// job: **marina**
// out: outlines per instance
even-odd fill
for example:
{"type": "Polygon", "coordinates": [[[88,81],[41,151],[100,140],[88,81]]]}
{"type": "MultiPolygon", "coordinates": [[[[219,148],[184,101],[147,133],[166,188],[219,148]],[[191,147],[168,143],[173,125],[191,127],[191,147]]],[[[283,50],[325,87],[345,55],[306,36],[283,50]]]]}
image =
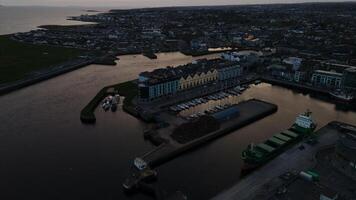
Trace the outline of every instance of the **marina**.
{"type": "Polygon", "coordinates": [[[20,0],[4,0],[0,6],[0,47],[1,72],[0,77],[0,153],[1,199],[15,199],[156,200],[212,199],[217,200],[353,200],[356,196],[356,65],[355,52],[356,2],[320,2],[284,4],[236,5],[213,6],[214,2],[161,2],[141,3],[129,2],[133,5],[126,8],[125,3],[91,1],[85,7],[103,4],[111,8],[90,9],[75,6],[76,2],[69,0],[65,2],[24,2],[20,0]],[[50,7],[65,3],[70,7],[50,7]]]}
{"type": "MultiPolygon", "coordinates": [[[[22,199],[32,196],[41,199],[66,198],[107,199],[113,198],[124,199],[153,199],[144,195],[139,194],[128,196],[122,193],[121,186],[126,179],[133,161],[135,157],[156,148],[149,142],[143,139],[143,135],[146,125],[123,111],[120,104],[116,113],[106,112],[100,107],[94,111],[98,120],[95,126],[83,125],[78,119],[78,113],[103,86],[110,85],[135,79],[139,72],[169,65],[176,65],[191,62],[193,58],[185,56],[179,53],[157,54],[157,60],[151,60],[139,55],[120,56],[120,66],[112,67],[96,65],[91,65],[31,86],[0,97],[2,113],[0,118],[5,126],[0,126],[0,132],[3,136],[1,143],[4,149],[1,154],[4,163],[3,168],[8,173],[2,173],[1,183],[5,192],[0,195],[6,199],[10,195],[22,199]],[[36,180],[36,187],[28,182],[13,182],[9,184],[14,177],[21,176],[31,173],[26,180],[36,180]],[[54,197],[54,193],[43,193],[43,191],[53,191],[57,188],[63,188],[63,192],[54,197]],[[28,103],[14,104],[18,99],[26,99],[28,103]],[[18,188],[17,192],[11,192],[12,185],[18,188]],[[45,112],[40,105],[47,105],[45,112]],[[71,190],[74,184],[77,190],[71,190]],[[29,116],[26,119],[18,116],[29,116]],[[19,164],[19,160],[23,160],[23,164],[19,164]]],[[[288,128],[298,114],[308,109],[314,110],[313,117],[320,127],[335,119],[353,124],[356,117],[354,112],[347,112],[336,109],[334,104],[314,98],[310,95],[298,93],[288,89],[273,85],[262,83],[257,85],[252,85],[236,98],[240,101],[256,98],[275,103],[279,108],[276,113],[256,122],[251,126],[246,126],[190,151],[155,168],[158,174],[157,178],[161,189],[171,194],[179,190],[192,199],[208,199],[212,197],[238,181],[243,163],[240,157],[243,150],[248,144],[262,142],[277,133],[288,128]],[[214,166],[214,169],[201,168],[202,165],[214,166]]]]}

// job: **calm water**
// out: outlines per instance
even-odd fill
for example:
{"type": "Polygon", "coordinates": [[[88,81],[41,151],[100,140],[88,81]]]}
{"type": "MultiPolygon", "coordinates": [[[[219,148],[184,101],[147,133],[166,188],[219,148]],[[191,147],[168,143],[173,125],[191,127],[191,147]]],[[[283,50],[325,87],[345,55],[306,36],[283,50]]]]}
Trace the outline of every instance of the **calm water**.
{"type": "MultiPolygon", "coordinates": [[[[41,25],[67,25],[90,24],[89,23],[67,20],[67,16],[78,16],[82,14],[97,14],[95,13],[87,13],[83,8],[71,7],[0,7],[0,35],[9,34],[19,32],[24,32],[32,30],[36,28],[41,25]]],[[[106,11],[106,9],[100,9],[100,11],[106,11]]]]}
{"type": "MultiPolygon", "coordinates": [[[[143,139],[142,132],[145,126],[142,122],[121,111],[114,113],[97,110],[97,123],[93,125],[82,125],[79,119],[79,113],[82,108],[92,97],[103,86],[136,78],[139,72],[169,65],[176,65],[191,62],[193,58],[177,53],[158,54],[158,60],[150,60],[142,56],[122,56],[117,66],[106,66],[92,65],[0,97],[0,186],[3,190],[0,194],[0,199],[148,199],[142,195],[126,196],[122,193],[121,184],[125,178],[131,161],[135,157],[154,147],[143,139]]],[[[266,84],[251,87],[239,99],[260,98],[278,104],[280,110],[273,115],[219,139],[167,163],[158,168],[159,176],[158,185],[169,193],[180,190],[187,194],[191,199],[208,199],[238,181],[241,163],[240,154],[242,150],[248,143],[262,141],[278,131],[288,128],[297,114],[311,108],[320,127],[331,120],[339,120],[356,124],[356,114],[352,112],[342,112],[334,110],[334,105],[311,98],[307,95],[296,93],[290,90],[266,84]]]]}

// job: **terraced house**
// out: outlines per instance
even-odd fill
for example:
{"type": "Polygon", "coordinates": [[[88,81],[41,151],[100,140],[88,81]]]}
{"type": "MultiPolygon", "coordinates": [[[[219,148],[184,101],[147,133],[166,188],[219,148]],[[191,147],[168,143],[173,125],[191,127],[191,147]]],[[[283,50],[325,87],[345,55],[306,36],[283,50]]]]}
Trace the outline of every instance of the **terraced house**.
{"type": "Polygon", "coordinates": [[[227,82],[232,83],[237,82],[238,76],[242,75],[242,67],[236,62],[227,61],[222,59],[214,59],[210,60],[205,59],[199,60],[186,65],[182,65],[174,68],[170,67],[158,69],[151,72],[144,72],[139,75],[139,95],[140,101],[148,102],[159,98],[172,96],[179,92],[180,92],[203,86],[208,86],[213,83],[223,83],[227,82]]]}
{"type": "Polygon", "coordinates": [[[179,84],[179,90],[185,90],[210,83],[216,81],[218,76],[218,73],[216,69],[212,67],[198,66],[198,63],[194,63],[192,63],[198,67],[194,70],[193,68],[192,70],[188,69],[179,69],[179,71],[183,73],[183,75],[180,79],[179,84]]]}

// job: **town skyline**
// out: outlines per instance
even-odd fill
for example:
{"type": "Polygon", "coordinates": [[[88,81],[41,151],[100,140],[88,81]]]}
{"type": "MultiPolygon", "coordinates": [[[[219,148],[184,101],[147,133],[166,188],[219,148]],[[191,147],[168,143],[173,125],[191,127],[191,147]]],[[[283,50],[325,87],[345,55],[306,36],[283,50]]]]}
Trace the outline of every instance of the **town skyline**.
{"type": "Polygon", "coordinates": [[[130,8],[155,7],[159,7],[190,6],[206,6],[229,5],[242,5],[265,4],[286,4],[301,3],[340,2],[356,2],[355,0],[348,1],[340,0],[282,0],[240,0],[239,1],[233,0],[223,0],[219,1],[209,0],[197,0],[193,1],[187,0],[182,0],[178,2],[173,0],[169,0],[165,1],[159,0],[148,1],[144,0],[131,0],[133,1],[125,0],[106,0],[102,1],[94,0],[79,0],[75,1],[67,0],[51,0],[47,1],[43,0],[0,0],[0,5],[7,6],[42,6],[65,7],[71,6],[80,7],[119,7],[130,8]]]}

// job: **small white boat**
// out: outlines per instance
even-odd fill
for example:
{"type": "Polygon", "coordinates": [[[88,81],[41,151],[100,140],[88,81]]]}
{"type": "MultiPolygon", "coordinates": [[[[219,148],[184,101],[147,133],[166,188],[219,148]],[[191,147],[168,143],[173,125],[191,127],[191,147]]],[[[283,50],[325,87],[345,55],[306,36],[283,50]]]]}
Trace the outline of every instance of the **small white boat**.
{"type": "Polygon", "coordinates": [[[105,111],[109,110],[111,106],[111,104],[107,102],[108,103],[104,103],[102,106],[105,111]]]}
{"type": "Polygon", "coordinates": [[[340,90],[337,90],[333,92],[329,92],[329,93],[331,96],[332,97],[337,100],[343,102],[351,102],[354,98],[354,96],[349,94],[347,94],[344,92],[340,90]]]}
{"type": "Polygon", "coordinates": [[[179,109],[184,110],[186,108],[184,106],[180,105],[178,105],[178,107],[179,109]]]}

